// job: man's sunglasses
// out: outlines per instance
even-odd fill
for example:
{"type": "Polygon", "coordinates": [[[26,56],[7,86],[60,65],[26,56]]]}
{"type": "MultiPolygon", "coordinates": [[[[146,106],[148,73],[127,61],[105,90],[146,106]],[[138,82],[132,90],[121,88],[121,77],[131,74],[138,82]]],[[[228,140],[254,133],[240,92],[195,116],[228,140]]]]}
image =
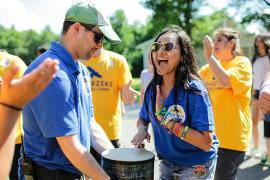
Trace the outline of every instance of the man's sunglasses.
{"type": "Polygon", "coordinates": [[[90,31],[94,33],[94,39],[95,43],[99,44],[100,43],[104,40],[104,35],[93,30],[94,26],[81,23],[82,26],[88,31],[90,31]]]}
{"type": "Polygon", "coordinates": [[[150,50],[153,52],[156,52],[162,48],[163,46],[163,50],[167,51],[168,52],[173,50],[175,46],[175,44],[171,42],[167,42],[162,44],[163,43],[155,42],[150,46],[150,50]]]}
{"type": "Polygon", "coordinates": [[[100,43],[104,40],[104,35],[95,31],[91,29],[92,30],[88,30],[94,33],[94,39],[95,43],[99,44],[100,43]]]}

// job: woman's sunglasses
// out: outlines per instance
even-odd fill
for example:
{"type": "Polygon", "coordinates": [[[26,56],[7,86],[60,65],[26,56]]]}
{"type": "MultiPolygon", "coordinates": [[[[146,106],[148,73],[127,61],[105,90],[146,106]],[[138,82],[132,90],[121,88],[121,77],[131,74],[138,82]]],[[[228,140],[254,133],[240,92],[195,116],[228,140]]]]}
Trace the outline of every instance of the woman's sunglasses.
{"type": "Polygon", "coordinates": [[[155,42],[150,46],[150,50],[153,52],[156,52],[162,48],[163,46],[163,50],[167,51],[168,52],[173,50],[175,46],[175,44],[171,42],[167,42],[162,44],[163,43],[155,42]]]}

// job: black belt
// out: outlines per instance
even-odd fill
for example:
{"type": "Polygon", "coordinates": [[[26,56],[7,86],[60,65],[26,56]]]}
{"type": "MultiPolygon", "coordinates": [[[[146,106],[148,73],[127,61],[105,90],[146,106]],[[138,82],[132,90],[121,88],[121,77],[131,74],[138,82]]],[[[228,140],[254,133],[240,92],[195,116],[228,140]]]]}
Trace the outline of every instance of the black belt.
{"type": "Polygon", "coordinates": [[[67,171],[61,170],[51,170],[47,168],[36,163],[33,163],[34,173],[34,180],[49,180],[47,179],[54,180],[83,180],[83,176],[81,175],[75,174],[67,171]]]}

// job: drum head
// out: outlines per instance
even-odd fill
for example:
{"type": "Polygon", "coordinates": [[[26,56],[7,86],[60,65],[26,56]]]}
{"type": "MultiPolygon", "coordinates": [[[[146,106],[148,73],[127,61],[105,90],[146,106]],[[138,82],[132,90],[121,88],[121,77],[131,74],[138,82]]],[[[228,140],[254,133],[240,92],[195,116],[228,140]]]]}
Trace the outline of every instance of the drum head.
{"type": "Polygon", "coordinates": [[[104,157],[104,158],[116,161],[131,162],[143,161],[152,159],[154,158],[154,154],[151,152],[144,149],[132,148],[114,148],[116,149],[111,149],[107,150],[102,153],[102,157],[104,157]]]}

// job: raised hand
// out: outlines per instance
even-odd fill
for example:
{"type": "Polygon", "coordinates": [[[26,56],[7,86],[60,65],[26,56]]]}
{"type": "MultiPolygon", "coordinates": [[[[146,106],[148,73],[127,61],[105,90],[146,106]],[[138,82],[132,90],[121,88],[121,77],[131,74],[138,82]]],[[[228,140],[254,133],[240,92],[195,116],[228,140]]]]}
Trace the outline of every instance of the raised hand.
{"type": "Polygon", "coordinates": [[[34,70],[20,79],[14,79],[16,74],[19,70],[19,66],[13,65],[11,69],[7,72],[3,78],[2,84],[1,87],[1,91],[0,102],[13,106],[14,106],[20,109],[22,108],[30,101],[35,97],[50,83],[54,76],[58,68],[58,66],[59,62],[57,60],[53,60],[49,58],[48,57],[42,64],[38,66],[38,68],[34,70]]]}
{"type": "Polygon", "coordinates": [[[137,96],[140,96],[140,93],[132,88],[131,86],[132,82],[132,80],[130,80],[128,84],[124,85],[121,90],[122,97],[122,101],[125,103],[127,103],[134,104],[136,100],[137,96]]]}
{"type": "Polygon", "coordinates": [[[204,56],[207,61],[211,58],[212,55],[213,57],[213,50],[214,46],[213,42],[210,37],[206,35],[204,38],[203,42],[204,48],[204,56]]]}
{"type": "MultiPolygon", "coordinates": [[[[158,84],[156,87],[156,112],[159,112],[163,109],[164,105],[164,100],[161,94],[160,87],[158,84]]],[[[162,116],[157,116],[158,120],[160,121],[162,120],[162,116]]]]}

